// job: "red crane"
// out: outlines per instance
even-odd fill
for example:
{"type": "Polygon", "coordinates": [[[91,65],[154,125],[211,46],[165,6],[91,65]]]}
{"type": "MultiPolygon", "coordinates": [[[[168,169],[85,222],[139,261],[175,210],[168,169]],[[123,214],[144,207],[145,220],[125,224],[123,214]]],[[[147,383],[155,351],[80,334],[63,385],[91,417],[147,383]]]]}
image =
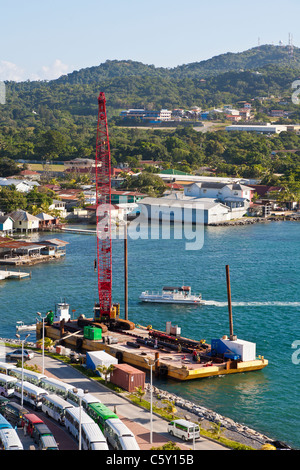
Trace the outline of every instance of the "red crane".
{"type": "Polygon", "coordinates": [[[131,321],[119,318],[120,312],[120,304],[112,304],[112,251],[111,228],[111,160],[109,139],[107,121],[105,93],[100,92],[98,99],[98,118],[95,165],[96,181],[96,202],[97,212],[96,216],[97,226],[97,263],[99,303],[96,303],[94,309],[94,322],[104,324],[122,329],[132,329],[136,326],[131,321]]]}
{"type": "Polygon", "coordinates": [[[106,101],[104,92],[100,92],[98,99],[98,118],[95,165],[96,181],[96,200],[97,212],[96,216],[97,224],[97,263],[99,304],[95,304],[95,312],[94,317],[95,321],[111,319],[112,295],[112,253],[111,230],[111,212],[110,208],[111,200],[111,159],[106,110],[106,101]]]}

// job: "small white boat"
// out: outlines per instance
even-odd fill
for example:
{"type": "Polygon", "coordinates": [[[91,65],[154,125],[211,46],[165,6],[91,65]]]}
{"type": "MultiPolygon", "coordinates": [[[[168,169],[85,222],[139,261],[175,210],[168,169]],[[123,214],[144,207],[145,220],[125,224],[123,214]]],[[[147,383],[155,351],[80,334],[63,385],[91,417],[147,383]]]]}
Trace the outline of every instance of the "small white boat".
{"type": "Polygon", "coordinates": [[[16,330],[19,331],[31,331],[36,329],[36,324],[28,325],[24,324],[24,322],[22,321],[17,321],[16,324],[16,330]]]}
{"type": "Polygon", "coordinates": [[[162,288],[162,293],[155,293],[147,291],[143,292],[139,297],[140,300],[144,302],[164,303],[183,304],[204,304],[201,294],[197,295],[191,295],[191,286],[171,287],[167,286],[162,288]]]}

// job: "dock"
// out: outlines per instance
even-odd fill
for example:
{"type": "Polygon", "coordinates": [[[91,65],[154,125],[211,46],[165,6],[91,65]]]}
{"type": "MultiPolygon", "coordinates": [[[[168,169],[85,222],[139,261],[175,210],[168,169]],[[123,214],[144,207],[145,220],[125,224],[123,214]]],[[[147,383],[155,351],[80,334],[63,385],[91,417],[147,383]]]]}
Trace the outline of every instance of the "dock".
{"type": "Polygon", "coordinates": [[[8,257],[4,259],[0,259],[0,265],[15,266],[30,266],[45,262],[53,261],[62,259],[65,255],[65,253],[56,253],[52,255],[25,256],[21,256],[15,257],[10,258],[8,257]]]}
{"type": "Polygon", "coordinates": [[[1,280],[12,279],[21,279],[29,277],[31,277],[31,273],[18,271],[14,271],[0,270],[0,282],[1,280]]]}
{"type": "MultiPolygon", "coordinates": [[[[55,341],[73,350],[85,352],[102,350],[117,358],[120,363],[126,363],[143,370],[151,370],[148,362],[155,363],[154,371],[157,376],[171,378],[180,381],[184,381],[222,375],[238,373],[263,369],[268,365],[268,361],[262,357],[249,361],[223,360],[217,358],[209,357],[210,345],[202,351],[200,362],[194,362],[193,357],[193,348],[184,348],[180,351],[167,344],[154,347],[147,328],[138,326],[129,331],[109,331],[102,332],[102,340],[92,340],[84,337],[83,330],[76,326],[76,319],[65,323],[63,335],[59,325],[45,326],[45,335],[55,341]],[[70,336],[70,332],[77,333],[70,336]]],[[[41,337],[42,324],[41,322],[37,324],[37,338],[41,337]]],[[[186,339],[195,345],[200,343],[186,339]]]]}
{"type": "Polygon", "coordinates": [[[98,231],[94,230],[80,229],[74,228],[60,227],[60,230],[64,232],[75,233],[86,234],[90,234],[94,235],[98,233],[96,232],[98,231]]]}

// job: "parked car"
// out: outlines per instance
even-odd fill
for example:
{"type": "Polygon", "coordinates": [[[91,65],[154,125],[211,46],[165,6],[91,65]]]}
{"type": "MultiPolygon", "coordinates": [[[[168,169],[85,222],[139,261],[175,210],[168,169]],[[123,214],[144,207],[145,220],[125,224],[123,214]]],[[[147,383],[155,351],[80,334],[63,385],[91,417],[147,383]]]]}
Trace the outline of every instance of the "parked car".
{"type": "MultiPolygon", "coordinates": [[[[9,360],[21,360],[22,358],[22,352],[21,348],[19,349],[15,349],[14,351],[6,353],[6,359],[9,360]]],[[[34,357],[34,353],[33,352],[26,349],[24,349],[23,352],[23,359],[26,360],[32,359],[34,357]]]]}

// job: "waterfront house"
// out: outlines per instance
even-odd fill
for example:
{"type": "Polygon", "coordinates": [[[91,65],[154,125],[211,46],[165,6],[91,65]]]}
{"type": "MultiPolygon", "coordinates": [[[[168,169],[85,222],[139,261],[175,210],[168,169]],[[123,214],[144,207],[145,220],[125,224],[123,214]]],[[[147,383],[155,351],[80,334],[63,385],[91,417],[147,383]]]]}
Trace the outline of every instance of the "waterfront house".
{"type": "Polygon", "coordinates": [[[38,231],[40,219],[23,210],[12,211],[9,215],[13,220],[14,221],[13,226],[14,230],[18,232],[29,232],[38,231]]]}
{"type": "Polygon", "coordinates": [[[41,244],[31,243],[23,241],[15,240],[11,238],[4,238],[0,240],[0,258],[2,265],[5,260],[9,264],[22,264],[22,260],[32,257],[40,256],[43,245],[41,244]]]}
{"type": "Polygon", "coordinates": [[[59,239],[47,239],[49,240],[44,240],[41,242],[39,242],[42,246],[41,254],[46,255],[55,256],[65,256],[66,252],[66,245],[70,243],[59,239]]]}
{"type": "Polygon", "coordinates": [[[59,219],[43,212],[40,213],[35,216],[40,220],[39,224],[39,228],[44,228],[54,226],[58,224],[59,219]]]}
{"type": "Polygon", "coordinates": [[[13,219],[9,216],[8,215],[4,216],[0,215],[0,236],[5,236],[13,233],[13,223],[14,223],[13,219]]]}
{"type": "Polygon", "coordinates": [[[54,239],[47,240],[40,242],[35,242],[35,243],[17,240],[10,238],[0,238],[0,264],[9,265],[30,265],[45,261],[50,261],[56,259],[61,259],[66,253],[66,245],[69,243],[62,240],[54,239]]]}

